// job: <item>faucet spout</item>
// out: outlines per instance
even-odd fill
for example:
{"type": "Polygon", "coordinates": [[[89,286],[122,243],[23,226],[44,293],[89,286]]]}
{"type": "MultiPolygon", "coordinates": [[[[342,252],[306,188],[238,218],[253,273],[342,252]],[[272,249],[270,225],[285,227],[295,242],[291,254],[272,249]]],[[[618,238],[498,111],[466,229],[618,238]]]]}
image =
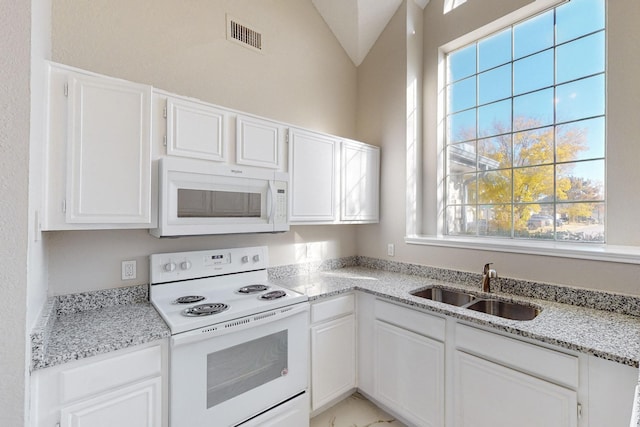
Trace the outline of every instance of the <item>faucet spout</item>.
{"type": "Polygon", "coordinates": [[[490,267],[493,263],[489,263],[485,264],[483,269],[482,290],[484,292],[490,292],[490,284],[491,278],[498,278],[497,273],[495,269],[491,269],[490,267]]]}

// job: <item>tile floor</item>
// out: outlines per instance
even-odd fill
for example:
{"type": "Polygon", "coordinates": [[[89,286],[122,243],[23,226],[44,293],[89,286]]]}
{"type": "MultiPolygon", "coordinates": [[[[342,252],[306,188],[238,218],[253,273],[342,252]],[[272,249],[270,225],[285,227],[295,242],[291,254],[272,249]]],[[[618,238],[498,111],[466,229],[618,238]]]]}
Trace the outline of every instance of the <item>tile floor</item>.
{"type": "Polygon", "coordinates": [[[339,403],[311,419],[310,427],[405,427],[405,425],[397,421],[358,393],[355,393],[339,403]]]}

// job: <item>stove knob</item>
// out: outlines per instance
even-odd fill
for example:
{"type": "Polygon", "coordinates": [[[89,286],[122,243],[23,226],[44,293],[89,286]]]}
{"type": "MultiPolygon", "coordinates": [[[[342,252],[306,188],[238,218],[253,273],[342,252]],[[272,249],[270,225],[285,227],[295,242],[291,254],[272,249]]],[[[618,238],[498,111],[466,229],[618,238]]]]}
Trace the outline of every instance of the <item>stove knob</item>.
{"type": "Polygon", "coordinates": [[[246,255],[242,257],[241,260],[242,263],[247,263],[249,259],[248,260],[248,255],[247,257],[246,255]]]}
{"type": "Polygon", "coordinates": [[[192,263],[189,261],[184,261],[180,263],[180,268],[183,270],[188,270],[192,267],[192,263]]]}
{"type": "Polygon", "coordinates": [[[260,261],[260,256],[258,255],[254,255],[253,258],[253,262],[257,262],[260,261]]]}
{"type": "Polygon", "coordinates": [[[168,262],[170,263],[166,263],[163,267],[166,272],[173,272],[176,268],[176,264],[172,262],[168,262]]]}

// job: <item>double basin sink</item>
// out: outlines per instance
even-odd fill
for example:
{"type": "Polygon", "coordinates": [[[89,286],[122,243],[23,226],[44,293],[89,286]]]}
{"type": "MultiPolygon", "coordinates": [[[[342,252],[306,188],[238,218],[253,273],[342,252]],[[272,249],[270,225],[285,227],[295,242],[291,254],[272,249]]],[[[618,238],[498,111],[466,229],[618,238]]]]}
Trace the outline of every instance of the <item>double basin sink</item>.
{"type": "Polygon", "coordinates": [[[508,319],[525,321],[534,319],[540,313],[540,309],[528,305],[496,299],[483,298],[460,291],[433,287],[412,292],[410,293],[415,296],[452,305],[508,319]]]}

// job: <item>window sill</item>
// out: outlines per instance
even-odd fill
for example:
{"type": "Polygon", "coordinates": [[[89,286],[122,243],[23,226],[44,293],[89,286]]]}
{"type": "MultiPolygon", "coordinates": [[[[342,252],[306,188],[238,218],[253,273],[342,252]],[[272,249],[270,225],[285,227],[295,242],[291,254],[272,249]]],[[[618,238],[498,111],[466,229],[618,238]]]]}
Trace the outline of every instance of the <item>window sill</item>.
{"type": "Polygon", "coordinates": [[[600,244],[555,242],[500,240],[481,238],[472,238],[444,236],[426,236],[413,235],[405,237],[405,242],[411,244],[491,251],[544,256],[548,256],[632,264],[640,264],[640,247],[632,246],[619,246],[600,244]]]}

